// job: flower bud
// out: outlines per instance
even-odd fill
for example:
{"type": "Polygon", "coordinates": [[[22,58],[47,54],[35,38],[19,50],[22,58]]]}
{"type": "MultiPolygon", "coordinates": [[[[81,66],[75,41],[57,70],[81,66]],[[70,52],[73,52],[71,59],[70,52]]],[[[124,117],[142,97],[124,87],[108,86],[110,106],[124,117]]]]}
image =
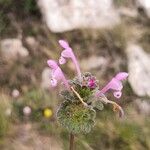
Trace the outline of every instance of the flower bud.
{"type": "Polygon", "coordinates": [[[20,93],[17,89],[14,89],[12,92],[12,96],[15,98],[19,97],[20,93]]]}
{"type": "Polygon", "coordinates": [[[25,116],[29,116],[30,115],[32,110],[31,109],[29,106],[25,106],[23,109],[23,112],[25,116]]]}

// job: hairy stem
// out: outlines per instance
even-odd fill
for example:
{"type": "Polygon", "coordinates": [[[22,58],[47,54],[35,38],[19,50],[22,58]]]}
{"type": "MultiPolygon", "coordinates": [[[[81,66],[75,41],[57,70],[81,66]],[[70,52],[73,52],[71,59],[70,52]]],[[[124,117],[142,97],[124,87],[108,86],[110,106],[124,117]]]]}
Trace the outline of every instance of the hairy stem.
{"type": "Polygon", "coordinates": [[[70,141],[69,150],[74,150],[74,134],[70,133],[70,141]]]}
{"type": "Polygon", "coordinates": [[[72,90],[79,99],[84,106],[87,106],[87,103],[85,103],[79,94],[79,92],[78,94],[76,90],[75,92],[75,90],[72,86],[71,88],[72,90]]]}
{"type": "Polygon", "coordinates": [[[124,116],[124,112],[121,106],[120,106],[115,102],[110,100],[106,100],[106,103],[109,103],[113,105],[113,111],[116,112],[114,111],[119,111],[120,112],[119,115],[120,117],[124,116]]]}

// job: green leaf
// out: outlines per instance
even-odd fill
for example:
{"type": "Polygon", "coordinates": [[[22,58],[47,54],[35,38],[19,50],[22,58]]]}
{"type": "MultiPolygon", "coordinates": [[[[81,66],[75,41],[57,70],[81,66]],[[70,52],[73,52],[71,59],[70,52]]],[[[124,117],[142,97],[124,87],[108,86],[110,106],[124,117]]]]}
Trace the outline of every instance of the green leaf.
{"type": "Polygon", "coordinates": [[[71,101],[75,100],[75,98],[72,93],[66,90],[63,91],[62,90],[60,94],[64,100],[68,100],[71,101]]]}
{"type": "Polygon", "coordinates": [[[73,134],[80,133],[86,133],[90,132],[91,128],[94,126],[95,122],[96,113],[95,110],[90,107],[86,107],[81,104],[75,102],[65,101],[61,104],[61,105],[57,113],[57,118],[59,123],[70,132],[75,133],[73,134]]]}

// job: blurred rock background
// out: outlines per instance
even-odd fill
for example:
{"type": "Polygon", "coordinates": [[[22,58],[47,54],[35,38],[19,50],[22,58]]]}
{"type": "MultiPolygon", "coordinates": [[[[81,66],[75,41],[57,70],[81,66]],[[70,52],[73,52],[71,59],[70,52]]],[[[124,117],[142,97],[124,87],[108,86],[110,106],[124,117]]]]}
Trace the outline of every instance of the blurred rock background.
{"type": "MultiPolygon", "coordinates": [[[[126,116],[123,120],[118,119],[113,113],[110,107],[98,112],[96,125],[92,132],[86,135],[77,135],[76,140],[76,150],[83,150],[150,150],[150,144],[150,64],[150,0],[85,0],[87,1],[76,0],[0,0],[0,149],[5,150],[34,150],[66,150],[68,143],[68,133],[57,124],[55,116],[56,111],[60,101],[57,90],[51,89],[48,81],[51,71],[47,66],[46,62],[48,58],[58,59],[61,49],[58,44],[58,39],[66,39],[75,51],[83,71],[90,71],[97,76],[100,82],[100,87],[103,87],[118,71],[125,71],[129,72],[129,82],[125,84],[122,98],[118,101],[124,108],[126,116]],[[50,116],[45,116],[44,112],[47,107],[52,113],[50,116]]],[[[67,67],[63,69],[69,78],[74,76],[74,68],[71,63],[67,63],[67,67]]],[[[108,95],[110,99],[115,100],[112,95],[108,95]]]]}

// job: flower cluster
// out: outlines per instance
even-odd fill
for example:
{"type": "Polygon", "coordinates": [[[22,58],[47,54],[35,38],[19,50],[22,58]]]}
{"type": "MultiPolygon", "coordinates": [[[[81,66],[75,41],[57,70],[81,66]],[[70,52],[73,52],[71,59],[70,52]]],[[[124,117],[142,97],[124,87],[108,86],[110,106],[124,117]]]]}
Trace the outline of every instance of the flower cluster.
{"type": "Polygon", "coordinates": [[[123,86],[122,81],[126,79],[128,77],[128,73],[124,72],[119,73],[110,80],[104,88],[100,89],[99,88],[98,81],[95,76],[88,72],[84,73],[81,73],[79,65],[75,55],[72,49],[67,42],[63,40],[59,40],[59,43],[63,50],[60,57],[59,62],[50,59],[47,62],[52,71],[51,78],[51,86],[53,87],[57,86],[58,83],[62,83],[64,85],[64,89],[61,93],[61,97],[62,96],[64,101],[61,105],[58,111],[57,116],[59,122],[66,128],[71,132],[75,133],[84,132],[89,132],[94,123],[96,113],[94,109],[95,108],[101,110],[103,103],[106,104],[112,104],[113,106],[113,110],[119,112],[119,115],[122,116],[124,115],[123,109],[115,102],[107,99],[107,97],[105,96],[108,91],[112,91],[115,98],[119,98],[122,96],[122,92],[123,86]],[[60,65],[62,65],[66,63],[68,59],[71,59],[75,66],[77,72],[77,76],[74,79],[70,80],[66,79],[66,78],[63,72],[60,67],[60,65]]]}

